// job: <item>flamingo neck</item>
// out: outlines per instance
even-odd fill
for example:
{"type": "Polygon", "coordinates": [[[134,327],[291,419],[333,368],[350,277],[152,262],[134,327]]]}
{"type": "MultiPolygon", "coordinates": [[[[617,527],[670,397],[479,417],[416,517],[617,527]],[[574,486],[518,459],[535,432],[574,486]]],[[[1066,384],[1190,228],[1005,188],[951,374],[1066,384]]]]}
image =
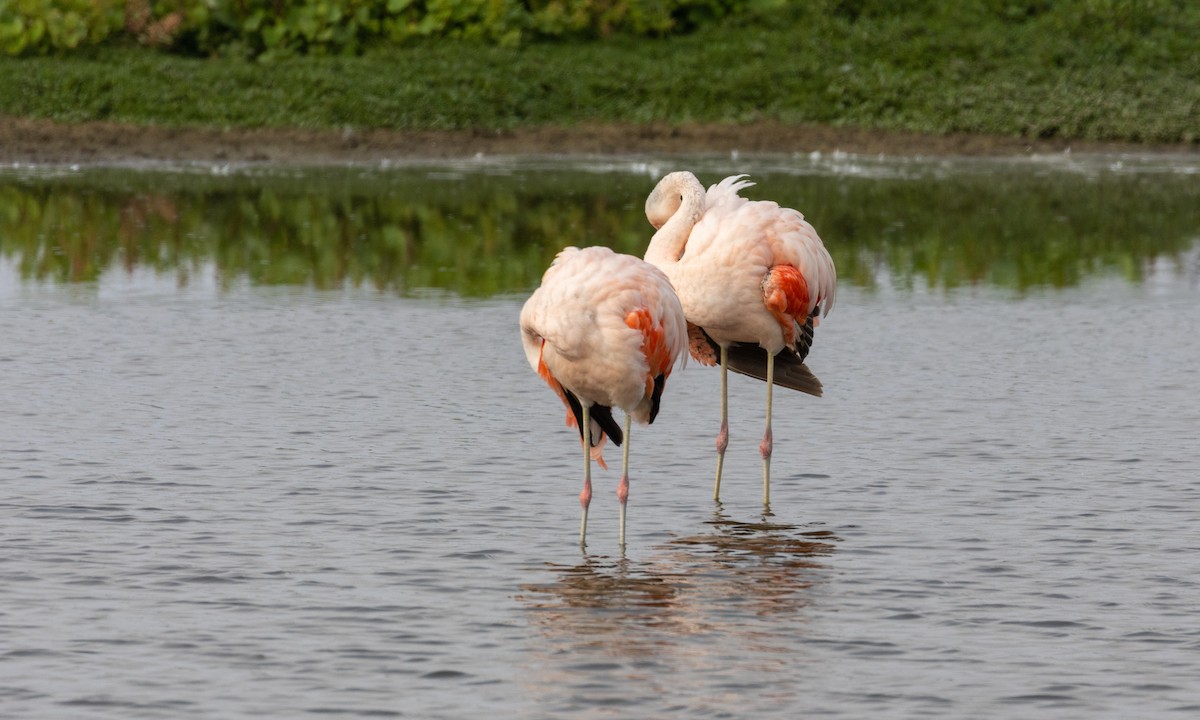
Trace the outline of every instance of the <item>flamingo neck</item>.
{"type": "Polygon", "coordinates": [[[647,203],[647,213],[652,219],[666,214],[672,205],[676,208],[653,236],[645,255],[646,261],[664,270],[677,263],[684,253],[687,241],[693,228],[703,215],[705,204],[705,189],[691,173],[677,172],[665,177],[655,189],[647,203]]]}

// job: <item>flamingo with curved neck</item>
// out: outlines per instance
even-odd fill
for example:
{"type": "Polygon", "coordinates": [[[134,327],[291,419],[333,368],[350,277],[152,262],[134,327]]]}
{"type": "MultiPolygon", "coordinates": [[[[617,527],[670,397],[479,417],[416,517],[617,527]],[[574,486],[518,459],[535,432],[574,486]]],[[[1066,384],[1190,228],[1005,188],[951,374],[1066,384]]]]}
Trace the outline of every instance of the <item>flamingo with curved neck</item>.
{"type": "Polygon", "coordinates": [[[646,261],[665,270],[675,265],[683,254],[689,236],[694,226],[704,214],[706,195],[704,187],[692,173],[684,171],[669,174],[658,183],[646,201],[645,210],[649,222],[657,230],[644,256],[646,261]]]}
{"type": "Polygon", "coordinates": [[[740,175],[728,177],[707,190],[691,172],[681,171],[668,174],[660,180],[646,201],[646,217],[657,230],[644,256],[646,261],[660,268],[674,285],[688,321],[690,354],[701,364],[721,366],[721,426],[716,442],[718,456],[713,499],[718,501],[725,452],[728,445],[728,369],[767,381],[766,428],[759,448],[763,458],[764,506],[770,506],[770,462],[773,449],[772,418],[773,386],[777,384],[819,397],[822,385],[804,363],[820,318],[831,309],[836,295],[836,269],[818,234],[798,211],[767,201],[750,201],[737,193],[753,184],[740,175]]]}

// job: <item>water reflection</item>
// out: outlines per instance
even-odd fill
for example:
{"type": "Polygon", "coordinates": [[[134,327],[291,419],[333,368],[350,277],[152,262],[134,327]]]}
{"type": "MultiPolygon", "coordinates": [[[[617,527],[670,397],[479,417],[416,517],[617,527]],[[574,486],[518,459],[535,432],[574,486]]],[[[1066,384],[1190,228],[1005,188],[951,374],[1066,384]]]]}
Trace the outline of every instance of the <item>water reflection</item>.
{"type": "Polygon", "coordinates": [[[814,589],[827,579],[826,557],[833,553],[838,538],[831,532],[775,523],[767,516],[756,522],[739,522],[718,511],[708,523],[712,532],[679,538],[661,547],[646,561],[587,556],[574,566],[551,566],[555,579],[548,583],[523,585],[520,597],[539,636],[527,678],[530,691],[543,700],[567,697],[558,710],[640,701],[629,696],[629,688],[645,689],[668,685],[673,693],[708,693],[723,685],[731,692],[755,683],[778,684],[776,691],[786,691],[789,668],[794,669],[796,643],[804,638],[805,610],[813,601],[814,589]],[[741,660],[736,672],[728,659],[735,654],[741,660]]]}
{"type": "MultiPolygon", "coordinates": [[[[0,257],[16,267],[22,281],[93,282],[110,273],[148,269],[188,284],[197,273],[216,271],[219,283],[298,284],[322,289],[364,285],[406,294],[433,289],[474,297],[524,291],[535,285],[553,254],[565,244],[602,244],[640,255],[651,233],[641,207],[659,172],[675,165],[660,167],[630,166],[623,172],[539,166],[483,167],[468,171],[418,167],[375,171],[349,168],[214,176],[195,172],[100,169],[72,172],[0,175],[0,257]]],[[[841,281],[868,287],[882,282],[947,288],[982,283],[1017,289],[1070,286],[1095,273],[1117,273],[1137,283],[1158,264],[1186,271],[1184,257],[1200,236],[1200,187],[1193,174],[1099,169],[1084,174],[1070,167],[1051,172],[1039,165],[915,165],[910,161],[887,172],[834,174],[784,172],[771,165],[701,168],[705,182],[739,170],[753,171],[760,186],[746,193],[801,208],[817,226],[836,260],[841,281]]]]}
{"type": "Polygon", "coordinates": [[[715,532],[676,539],[670,546],[675,550],[664,559],[678,565],[706,562],[718,569],[722,581],[718,586],[720,597],[741,598],[759,615],[794,612],[808,604],[809,598],[799,591],[810,587],[819,575],[813,572],[826,567],[819,559],[832,553],[838,538],[829,530],[801,531],[797,526],[773,522],[769,512],[756,522],[736,521],[718,510],[708,524],[714,527],[715,532]]]}

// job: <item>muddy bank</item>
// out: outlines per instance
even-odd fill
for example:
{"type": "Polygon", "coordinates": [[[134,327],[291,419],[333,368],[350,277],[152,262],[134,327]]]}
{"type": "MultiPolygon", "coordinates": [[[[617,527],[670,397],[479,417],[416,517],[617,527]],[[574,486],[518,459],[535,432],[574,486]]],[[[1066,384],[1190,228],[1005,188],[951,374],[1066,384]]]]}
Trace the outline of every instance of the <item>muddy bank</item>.
{"type": "Polygon", "coordinates": [[[143,161],[166,162],[218,162],[284,164],[316,164],[372,162],[413,159],[446,159],[487,155],[588,155],[730,153],[797,153],[841,151],[860,154],[902,156],[933,155],[1008,156],[1024,154],[1061,152],[1068,148],[1076,152],[1160,152],[1200,154],[1200,147],[1103,143],[972,135],[933,136],[909,133],[820,126],[788,126],[770,123],[743,125],[595,125],[531,128],[500,132],[470,131],[452,132],[426,131],[404,132],[380,130],[310,131],[295,129],[180,129],[101,123],[62,124],[43,120],[0,117],[0,163],[67,164],[115,164],[143,161]]]}

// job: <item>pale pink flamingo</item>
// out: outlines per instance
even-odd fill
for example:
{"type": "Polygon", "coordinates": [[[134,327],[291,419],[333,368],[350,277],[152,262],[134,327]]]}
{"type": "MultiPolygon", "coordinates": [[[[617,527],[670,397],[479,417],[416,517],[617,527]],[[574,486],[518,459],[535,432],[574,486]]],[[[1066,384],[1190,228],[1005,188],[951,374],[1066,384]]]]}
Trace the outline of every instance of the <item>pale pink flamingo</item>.
{"type": "Polygon", "coordinates": [[[646,201],[646,215],[656,230],[644,258],[664,271],[675,288],[687,317],[691,355],[704,366],[721,365],[721,427],[716,441],[718,453],[714,498],[719,501],[721,475],[728,438],[727,369],[767,381],[766,427],[760,449],[763,460],[764,504],[770,500],[772,386],[776,384],[820,397],[823,386],[804,364],[820,317],[832,308],[836,292],[836,272],[832,259],[814,229],[798,211],[767,201],[753,201],[740,197],[737,191],[754,184],[733,175],[706,190],[691,172],[674,172],[662,178],[646,201]]]}
{"type": "Polygon", "coordinates": [[[647,425],[656,418],[666,380],[677,361],[683,362],[687,339],[686,322],[682,307],[667,277],[658,269],[636,257],[615,253],[606,247],[567,248],[560,252],[543,276],[541,285],[524,304],[520,317],[523,346],[531,366],[559,396],[567,408],[567,426],[578,426],[584,451],[585,475],[580,500],[582,508],[580,543],[585,544],[591,490],[591,460],[607,469],[601,453],[607,437],[619,447],[624,442],[622,474],[617,493],[620,504],[620,546],[625,546],[626,506],[629,490],[629,439],[631,419],[647,425]],[[612,417],[612,407],[621,407],[626,413],[624,433],[612,417]]]}

